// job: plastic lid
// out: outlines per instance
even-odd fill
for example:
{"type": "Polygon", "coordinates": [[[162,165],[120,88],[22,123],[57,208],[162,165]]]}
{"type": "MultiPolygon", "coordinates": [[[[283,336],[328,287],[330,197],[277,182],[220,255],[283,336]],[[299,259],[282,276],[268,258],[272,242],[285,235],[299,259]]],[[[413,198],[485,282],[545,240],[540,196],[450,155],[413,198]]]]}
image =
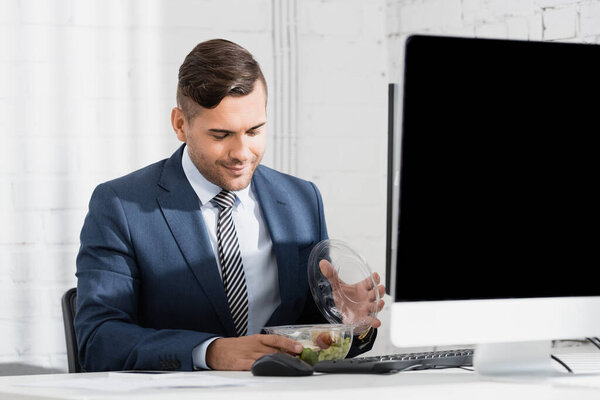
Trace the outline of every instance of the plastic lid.
{"type": "Polygon", "coordinates": [[[354,326],[356,335],[367,330],[378,313],[379,293],[371,270],[364,258],[343,241],[330,239],[319,242],[312,250],[308,260],[308,280],[312,295],[319,309],[329,322],[333,324],[341,323],[354,326]]]}

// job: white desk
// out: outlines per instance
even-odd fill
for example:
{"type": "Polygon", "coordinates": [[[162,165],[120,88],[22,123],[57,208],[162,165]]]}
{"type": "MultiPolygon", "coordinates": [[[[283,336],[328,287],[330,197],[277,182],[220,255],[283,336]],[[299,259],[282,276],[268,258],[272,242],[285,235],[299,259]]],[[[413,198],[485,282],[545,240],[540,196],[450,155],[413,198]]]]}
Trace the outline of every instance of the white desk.
{"type": "MultiPolygon", "coordinates": [[[[43,375],[0,377],[0,399],[112,399],[203,399],[254,399],[309,400],[326,399],[330,400],[373,399],[438,399],[443,400],[464,399],[512,399],[600,400],[600,375],[570,375],[541,379],[494,379],[481,377],[475,373],[455,369],[440,371],[417,371],[386,375],[316,375],[308,377],[278,378],[253,377],[249,372],[207,372],[177,373],[176,379],[190,377],[195,380],[201,373],[203,377],[225,377],[253,383],[245,386],[198,388],[177,388],[173,387],[142,389],[131,391],[108,391],[86,388],[65,387],[66,383],[89,382],[100,382],[107,387],[111,387],[111,380],[120,379],[122,374],[104,373],[43,375]],[[17,385],[36,385],[57,383],[59,387],[24,386],[17,385]]],[[[151,379],[148,375],[126,374],[132,385],[137,381],[151,379]]],[[[168,379],[164,381],[168,387],[168,379]]]]}

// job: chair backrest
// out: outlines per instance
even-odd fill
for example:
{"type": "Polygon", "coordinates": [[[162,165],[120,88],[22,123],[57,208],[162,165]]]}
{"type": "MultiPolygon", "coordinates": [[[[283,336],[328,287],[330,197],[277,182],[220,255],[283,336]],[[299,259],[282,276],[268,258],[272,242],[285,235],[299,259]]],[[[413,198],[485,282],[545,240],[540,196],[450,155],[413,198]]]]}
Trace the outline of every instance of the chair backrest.
{"type": "Polygon", "coordinates": [[[71,288],[63,295],[61,301],[66,342],[67,351],[68,367],[69,373],[82,372],[82,369],[79,363],[78,354],[78,350],[73,321],[76,310],[76,306],[77,288],[71,288]]]}

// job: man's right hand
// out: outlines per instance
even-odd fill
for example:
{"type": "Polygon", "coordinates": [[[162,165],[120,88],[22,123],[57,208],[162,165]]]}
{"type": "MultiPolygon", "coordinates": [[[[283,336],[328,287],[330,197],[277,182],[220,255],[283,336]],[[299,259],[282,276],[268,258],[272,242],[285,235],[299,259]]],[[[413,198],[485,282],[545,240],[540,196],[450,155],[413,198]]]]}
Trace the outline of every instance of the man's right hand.
{"type": "Polygon", "coordinates": [[[284,352],[296,355],[302,352],[302,345],[298,342],[282,336],[276,335],[255,334],[254,335],[232,338],[220,338],[213,341],[208,347],[206,354],[206,364],[214,370],[250,370],[251,367],[255,360],[266,354],[280,352],[284,352]]]}

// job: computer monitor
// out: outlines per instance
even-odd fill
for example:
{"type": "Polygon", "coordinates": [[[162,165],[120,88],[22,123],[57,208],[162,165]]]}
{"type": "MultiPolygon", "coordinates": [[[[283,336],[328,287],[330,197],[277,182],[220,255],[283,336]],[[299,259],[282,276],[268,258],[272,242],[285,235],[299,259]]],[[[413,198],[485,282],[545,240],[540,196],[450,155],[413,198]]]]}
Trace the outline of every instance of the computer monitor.
{"type": "Polygon", "coordinates": [[[391,307],[391,342],[398,347],[475,344],[475,368],[481,373],[541,372],[554,370],[550,357],[550,341],[600,335],[600,283],[595,276],[600,266],[600,54],[599,45],[446,37],[418,35],[406,39],[403,83],[390,85],[390,113],[388,191],[388,252],[387,283],[394,301],[391,307]]]}

